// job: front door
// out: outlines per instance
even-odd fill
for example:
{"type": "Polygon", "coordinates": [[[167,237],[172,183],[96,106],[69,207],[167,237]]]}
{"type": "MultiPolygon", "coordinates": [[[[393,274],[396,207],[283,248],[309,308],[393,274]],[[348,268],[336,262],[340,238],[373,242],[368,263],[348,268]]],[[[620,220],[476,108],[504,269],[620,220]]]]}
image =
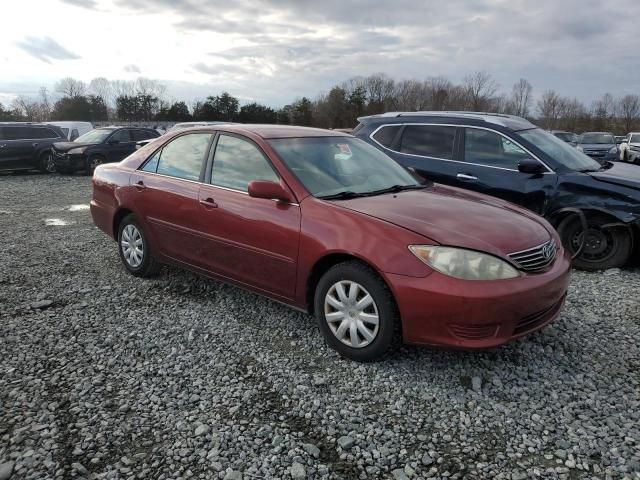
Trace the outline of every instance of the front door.
{"type": "Polygon", "coordinates": [[[535,174],[522,173],[518,169],[519,161],[526,159],[531,159],[532,155],[507,137],[491,130],[470,127],[465,127],[463,145],[460,161],[456,166],[456,176],[453,185],[497,197],[520,205],[535,212],[542,214],[556,187],[557,175],[545,167],[545,173],[535,174]]]}
{"type": "Polygon", "coordinates": [[[119,162],[135,151],[135,143],[131,138],[129,129],[123,129],[117,131],[109,137],[107,141],[108,145],[107,154],[107,158],[109,162],[119,162]]]}
{"type": "Polygon", "coordinates": [[[216,143],[209,183],[201,186],[199,194],[200,216],[200,229],[208,244],[204,258],[210,271],[291,300],[295,294],[296,272],[300,225],[300,207],[296,204],[250,197],[247,192],[249,183],[254,180],[267,180],[283,183],[264,154],[253,142],[243,137],[227,134],[220,134],[216,143]]]}

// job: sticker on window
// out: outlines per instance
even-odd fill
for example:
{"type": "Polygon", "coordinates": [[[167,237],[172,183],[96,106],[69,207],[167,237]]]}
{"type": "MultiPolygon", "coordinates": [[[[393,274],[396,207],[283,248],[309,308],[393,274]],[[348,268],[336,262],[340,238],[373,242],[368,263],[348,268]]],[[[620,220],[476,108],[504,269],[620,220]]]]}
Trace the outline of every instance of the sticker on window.
{"type": "Polygon", "coordinates": [[[338,147],[340,151],[340,153],[345,154],[351,156],[352,154],[348,144],[337,144],[338,147]]]}

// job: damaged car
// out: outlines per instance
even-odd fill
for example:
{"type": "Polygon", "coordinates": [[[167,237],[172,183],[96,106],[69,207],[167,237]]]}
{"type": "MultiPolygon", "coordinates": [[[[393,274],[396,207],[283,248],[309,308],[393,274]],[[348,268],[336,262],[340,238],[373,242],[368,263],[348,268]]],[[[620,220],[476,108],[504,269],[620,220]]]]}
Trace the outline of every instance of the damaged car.
{"type": "Polygon", "coordinates": [[[602,164],[548,132],[522,118],[509,115],[455,112],[394,112],[360,118],[354,135],[375,146],[406,167],[410,168],[423,177],[438,183],[459,187],[498,197],[523,206],[543,216],[556,228],[576,267],[587,270],[599,270],[623,266],[630,260],[640,236],[640,170],[637,166],[604,160],[602,164]]]}

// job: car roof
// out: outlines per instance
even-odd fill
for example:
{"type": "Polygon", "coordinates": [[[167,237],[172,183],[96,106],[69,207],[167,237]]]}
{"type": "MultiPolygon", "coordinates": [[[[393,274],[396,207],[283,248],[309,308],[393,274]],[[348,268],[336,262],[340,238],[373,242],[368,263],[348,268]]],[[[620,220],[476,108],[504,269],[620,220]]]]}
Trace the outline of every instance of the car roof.
{"type": "Polygon", "coordinates": [[[421,118],[428,117],[432,120],[435,119],[452,119],[461,120],[461,119],[474,121],[477,123],[488,123],[505,127],[514,130],[520,130],[536,128],[536,125],[521,117],[510,115],[494,113],[482,112],[444,111],[418,111],[414,112],[390,112],[369,116],[359,117],[358,121],[365,123],[372,120],[394,120],[399,123],[410,118],[421,118]]]}
{"type": "Polygon", "coordinates": [[[333,130],[328,130],[317,128],[285,125],[263,124],[222,124],[199,127],[194,127],[194,129],[201,130],[224,131],[232,133],[234,132],[242,134],[252,133],[264,139],[287,138],[318,137],[352,137],[352,135],[333,130]]]}
{"type": "Polygon", "coordinates": [[[601,134],[614,135],[610,132],[602,131],[589,131],[587,132],[583,132],[583,134],[601,134]]]}

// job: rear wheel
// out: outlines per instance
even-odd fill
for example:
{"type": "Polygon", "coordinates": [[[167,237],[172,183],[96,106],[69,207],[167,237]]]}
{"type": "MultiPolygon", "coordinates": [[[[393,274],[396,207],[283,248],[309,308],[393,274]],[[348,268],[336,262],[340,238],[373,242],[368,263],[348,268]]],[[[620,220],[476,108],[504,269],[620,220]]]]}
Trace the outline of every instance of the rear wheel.
{"type": "Polygon", "coordinates": [[[160,266],[151,255],[149,244],[145,232],[133,214],[127,216],[121,221],[118,231],[118,244],[120,257],[126,269],[135,276],[142,277],[151,277],[158,273],[160,266]]]}
{"type": "Polygon", "coordinates": [[[584,244],[581,254],[573,260],[574,267],[581,269],[592,271],[621,267],[629,261],[632,250],[632,240],[631,233],[626,227],[620,226],[602,228],[608,224],[617,223],[614,219],[601,215],[594,215],[587,218],[587,231],[583,231],[580,220],[577,216],[572,215],[561,222],[558,228],[558,232],[562,239],[563,244],[573,256],[576,253],[584,239],[584,244]]]}
{"type": "Polygon", "coordinates": [[[372,269],[357,261],[350,261],[333,266],[323,275],[315,289],[314,308],[320,329],[329,345],[344,357],[357,361],[366,362],[378,360],[391,350],[400,338],[400,322],[397,307],[391,293],[385,283],[372,269]]]}
{"type": "Polygon", "coordinates": [[[96,167],[104,163],[105,161],[104,157],[97,155],[91,155],[85,162],[85,175],[93,175],[96,167]]]}
{"type": "Polygon", "coordinates": [[[43,173],[53,173],[56,171],[56,167],[52,151],[48,150],[41,153],[39,159],[39,170],[43,173]]]}

